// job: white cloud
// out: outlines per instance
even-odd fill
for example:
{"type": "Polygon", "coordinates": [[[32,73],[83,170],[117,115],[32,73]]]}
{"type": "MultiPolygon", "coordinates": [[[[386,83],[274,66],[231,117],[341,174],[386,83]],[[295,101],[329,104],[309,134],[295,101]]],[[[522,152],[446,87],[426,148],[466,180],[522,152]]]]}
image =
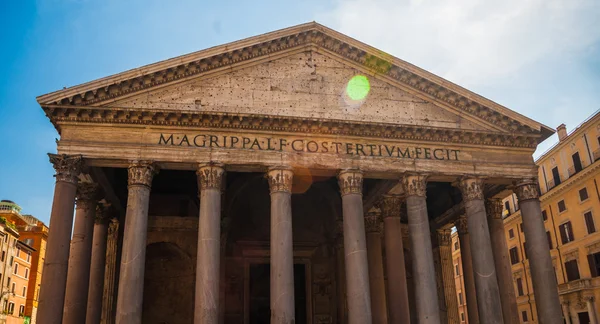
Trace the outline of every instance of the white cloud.
{"type": "Polygon", "coordinates": [[[464,0],[418,0],[406,1],[384,0],[339,0],[330,12],[320,17],[334,28],[417,65],[465,86],[487,84],[515,75],[525,67],[539,60],[552,60],[579,53],[600,39],[600,2],[583,0],[514,0],[496,1],[464,0]]]}

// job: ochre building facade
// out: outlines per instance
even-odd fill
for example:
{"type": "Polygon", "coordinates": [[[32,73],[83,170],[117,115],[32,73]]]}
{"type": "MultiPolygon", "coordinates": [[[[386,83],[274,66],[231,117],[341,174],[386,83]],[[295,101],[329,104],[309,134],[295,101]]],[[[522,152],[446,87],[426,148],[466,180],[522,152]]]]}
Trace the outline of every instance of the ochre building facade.
{"type": "Polygon", "coordinates": [[[403,61],[318,24],[308,23],[178,57],[38,97],[39,103],[60,134],[56,154],[49,154],[57,175],[38,314],[47,323],[438,323],[459,321],[455,282],[452,272],[451,228],[460,224],[461,244],[474,246],[468,257],[473,290],[469,296],[479,304],[479,315],[490,323],[516,323],[516,299],[506,294],[497,277],[507,251],[503,233],[497,230],[502,210],[500,198],[514,190],[520,198],[528,244],[538,316],[546,323],[562,323],[556,279],[546,270],[552,266],[540,207],[533,151],[554,130],[403,61]]]}

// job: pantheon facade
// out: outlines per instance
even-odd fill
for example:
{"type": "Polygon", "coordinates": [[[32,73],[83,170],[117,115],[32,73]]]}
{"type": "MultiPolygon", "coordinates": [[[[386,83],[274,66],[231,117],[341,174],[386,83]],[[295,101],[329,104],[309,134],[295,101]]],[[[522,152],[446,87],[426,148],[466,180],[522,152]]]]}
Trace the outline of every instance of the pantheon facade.
{"type": "Polygon", "coordinates": [[[299,323],[322,324],[345,323],[459,323],[450,241],[452,227],[459,230],[470,323],[518,323],[513,286],[502,224],[500,199],[515,191],[520,202],[539,323],[563,323],[561,309],[539,203],[536,167],[531,156],[539,143],[554,133],[550,128],[417,67],[317,23],[308,23],[188,54],[40,96],[38,102],[58,132],[57,153],[48,155],[57,173],[44,273],[39,299],[38,324],[119,323],[299,323]]]}

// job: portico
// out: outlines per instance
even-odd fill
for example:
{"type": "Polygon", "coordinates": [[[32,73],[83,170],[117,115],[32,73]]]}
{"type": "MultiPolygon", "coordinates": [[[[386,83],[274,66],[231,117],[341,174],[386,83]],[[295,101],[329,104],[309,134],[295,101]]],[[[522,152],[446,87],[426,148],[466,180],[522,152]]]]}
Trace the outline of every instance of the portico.
{"type": "MultiPolygon", "coordinates": [[[[72,287],[90,286],[86,309],[102,315],[88,316],[86,323],[367,323],[436,323],[458,321],[453,279],[444,240],[454,223],[463,219],[459,232],[471,246],[472,291],[468,291],[469,313],[479,314],[480,323],[507,323],[514,299],[498,285],[498,275],[506,272],[500,255],[487,201],[516,190],[521,202],[527,243],[545,240],[535,177],[537,173],[531,156],[538,143],[552,134],[549,128],[427,72],[316,23],[309,23],[179,57],[39,97],[38,101],[61,135],[56,154],[50,155],[58,176],[48,246],[47,264],[40,294],[39,317],[50,323],[81,323],[87,313],[68,297],[84,294],[72,287]],[[92,181],[98,189],[97,194],[78,205],[95,206],[101,198],[109,203],[118,231],[96,230],[86,220],[87,248],[68,247],[77,188],[92,181]],[[98,277],[96,260],[106,260],[103,298],[97,297],[98,277]],[[92,257],[91,241],[106,244],[106,258],[92,257]],[[435,257],[442,267],[443,285],[437,284],[435,257]],[[358,75],[362,81],[356,85],[352,80],[358,75]]],[[[562,323],[556,281],[543,270],[551,263],[548,251],[532,247],[530,257],[539,317],[545,323],[562,323]]],[[[85,213],[77,209],[75,225],[85,213]]]]}

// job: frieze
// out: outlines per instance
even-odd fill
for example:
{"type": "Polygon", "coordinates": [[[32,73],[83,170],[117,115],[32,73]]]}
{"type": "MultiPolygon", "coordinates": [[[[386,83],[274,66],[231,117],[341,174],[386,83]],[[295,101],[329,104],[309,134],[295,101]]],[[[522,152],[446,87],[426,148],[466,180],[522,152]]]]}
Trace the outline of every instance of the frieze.
{"type": "Polygon", "coordinates": [[[511,132],[534,133],[539,132],[516,120],[509,118],[491,108],[489,103],[479,100],[475,101],[471,96],[463,94],[452,87],[432,81],[433,75],[422,76],[411,67],[403,66],[400,60],[393,58],[383,58],[380,54],[370,53],[366,50],[356,47],[358,44],[350,45],[351,41],[346,40],[341,37],[329,35],[332,31],[327,31],[326,27],[315,24],[292,32],[284,37],[280,34],[271,39],[241,46],[230,45],[231,49],[224,47],[223,52],[206,56],[202,51],[195,55],[188,55],[188,59],[158,70],[108,83],[106,82],[91,89],[82,89],[77,93],[72,91],[68,94],[60,97],[49,95],[50,101],[46,100],[44,104],[81,105],[90,105],[147,90],[149,88],[183,80],[246,61],[253,61],[263,57],[270,57],[275,54],[297,48],[313,45],[340,56],[369,70],[417,91],[431,100],[442,102],[464,113],[472,115],[511,132]]]}
{"type": "Polygon", "coordinates": [[[80,174],[83,163],[82,156],[78,155],[73,156],[64,154],[48,154],[50,161],[53,165],[56,172],[55,176],[57,181],[67,182],[76,184],[78,180],[78,175],[80,174]]]}
{"type": "MultiPolygon", "coordinates": [[[[510,134],[465,130],[405,125],[400,126],[391,124],[336,120],[332,119],[326,119],[299,117],[235,114],[212,112],[147,110],[121,108],[44,106],[44,111],[59,132],[61,131],[60,124],[68,122],[101,124],[105,123],[114,124],[149,125],[183,127],[204,127],[220,129],[232,129],[291,132],[309,134],[340,135],[418,141],[425,141],[492,146],[535,148],[538,140],[536,136],[524,134],[510,134]]],[[[189,143],[194,143],[191,138],[199,134],[186,134],[189,143]]],[[[172,134],[163,134],[165,141],[172,134]]]]}
{"type": "Polygon", "coordinates": [[[361,171],[356,170],[344,170],[339,173],[338,178],[338,182],[342,196],[349,194],[357,194],[362,195],[363,176],[361,171]]]}
{"type": "Polygon", "coordinates": [[[224,170],[222,166],[218,164],[201,164],[198,168],[196,172],[197,176],[198,186],[199,190],[203,190],[212,189],[220,190],[223,182],[224,170]]]}

